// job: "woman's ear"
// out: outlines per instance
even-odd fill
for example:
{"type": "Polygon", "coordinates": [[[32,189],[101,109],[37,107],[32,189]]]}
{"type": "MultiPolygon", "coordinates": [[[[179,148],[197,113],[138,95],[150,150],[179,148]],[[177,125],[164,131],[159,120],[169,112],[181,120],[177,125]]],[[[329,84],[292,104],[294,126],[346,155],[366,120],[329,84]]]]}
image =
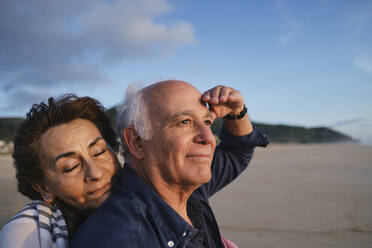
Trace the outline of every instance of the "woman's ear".
{"type": "Polygon", "coordinates": [[[34,190],[38,192],[41,196],[44,201],[48,203],[53,203],[55,199],[55,195],[49,191],[47,187],[43,185],[35,183],[31,183],[32,186],[34,190]]]}
{"type": "Polygon", "coordinates": [[[142,140],[141,138],[133,127],[129,127],[124,129],[123,136],[126,144],[130,152],[133,157],[139,160],[143,159],[144,153],[142,144],[142,140]]]}

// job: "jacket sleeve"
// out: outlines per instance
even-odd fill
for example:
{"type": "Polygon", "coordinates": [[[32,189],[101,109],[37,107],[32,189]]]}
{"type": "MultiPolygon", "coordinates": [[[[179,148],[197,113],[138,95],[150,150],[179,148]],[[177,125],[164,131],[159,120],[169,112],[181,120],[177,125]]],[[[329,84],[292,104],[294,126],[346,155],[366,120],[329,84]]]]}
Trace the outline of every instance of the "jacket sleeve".
{"type": "Polygon", "coordinates": [[[248,165],[253,156],[254,148],[257,146],[265,147],[268,145],[269,141],[268,137],[260,130],[254,127],[253,132],[248,135],[236,137],[232,135],[223,127],[220,134],[221,143],[216,148],[211,168],[212,172],[212,177],[209,182],[201,186],[198,190],[206,199],[213,195],[236,178],[248,165]]]}

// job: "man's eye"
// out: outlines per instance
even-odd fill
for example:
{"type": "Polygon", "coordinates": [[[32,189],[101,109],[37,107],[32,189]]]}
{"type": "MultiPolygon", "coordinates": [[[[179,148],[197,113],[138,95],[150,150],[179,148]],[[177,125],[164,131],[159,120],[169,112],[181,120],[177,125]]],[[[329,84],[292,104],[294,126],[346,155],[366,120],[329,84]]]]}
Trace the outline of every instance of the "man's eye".
{"type": "Polygon", "coordinates": [[[64,173],[68,173],[72,171],[77,168],[80,164],[81,163],[77,164],[68,169],[64,169],[63,173],[64,171],[64,173]]]}
{"type": "Polygon", "coordinates": [[[184,119],[186,120],[182,120],[180,123],[180,124],[187,125],[191,123],[191,120],[189,119],[184,119]]]}
{"type": "Polygon", "coordinates": [[[211,120],[207,120],[204,122],[207,126],[211,126],[212,125],[212,121],[211,120]]]}
{"type": "Polygon", "coordinates": [[[106,149],[102,150],[102,151],[97,153],[92,156],[96,157],[99,156],[106,152],[106,149]]]}

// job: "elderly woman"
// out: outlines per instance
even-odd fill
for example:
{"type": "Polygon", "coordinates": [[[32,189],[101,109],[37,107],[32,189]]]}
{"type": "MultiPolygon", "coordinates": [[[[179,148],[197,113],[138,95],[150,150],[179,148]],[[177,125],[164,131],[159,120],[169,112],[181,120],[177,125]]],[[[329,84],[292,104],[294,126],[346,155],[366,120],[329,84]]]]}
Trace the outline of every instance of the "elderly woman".
{"type": "Polygon", "coordinates": [[[66,95],[58,99],[49,98],[48,104],[33,105],[26,118],[18,127],[14,139],[14,149],[13,156],[18,184],[18,190],[24,195],[34,201],[28,204],[4,226],[0,235],[0,247],[68,247],[71,236],[84,218],[106,200],[110,193],[112,184],[119,171],[119,165],[116,158],[118,143],[109,118],[104,114],[104,109],[99,102],[89,97],[77,97],[73,95],[66,95]]]}

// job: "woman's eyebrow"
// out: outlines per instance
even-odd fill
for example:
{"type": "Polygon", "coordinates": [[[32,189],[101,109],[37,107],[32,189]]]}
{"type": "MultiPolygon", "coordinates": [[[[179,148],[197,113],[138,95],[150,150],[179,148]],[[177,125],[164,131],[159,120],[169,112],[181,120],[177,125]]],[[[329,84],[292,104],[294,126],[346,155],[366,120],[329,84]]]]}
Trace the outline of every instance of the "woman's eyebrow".
{"type": "Polygon", "coordinates": [[[71,156],[76,154],[75,152],[71,151],[69,152],[65,152],[67,153],[60,154],[57,156],[56,157],[54,160],[54,165],[56,164],[58,160],[62,158],[71,156]]]}
{"type": "MultiPolygon", "coordinates": [[[[73,151],[69,151],[71,152],[62,153],[64,154],[59,154],[59,155],[55,157],[54,162],[54,164],[56,164],[58,160],[62,158],[71,156],[77,154],[73,151]]],[[[103,139],[102,137],[98,137],[88,145],[89,148],[95,145],[99,140],[103,139]]]]}
{"type": "Polygon", "coordinates": [[[99,140],[104,139],[102,137],[98,137],[88,145],[89,148],[95,145],[99,140]]]}

